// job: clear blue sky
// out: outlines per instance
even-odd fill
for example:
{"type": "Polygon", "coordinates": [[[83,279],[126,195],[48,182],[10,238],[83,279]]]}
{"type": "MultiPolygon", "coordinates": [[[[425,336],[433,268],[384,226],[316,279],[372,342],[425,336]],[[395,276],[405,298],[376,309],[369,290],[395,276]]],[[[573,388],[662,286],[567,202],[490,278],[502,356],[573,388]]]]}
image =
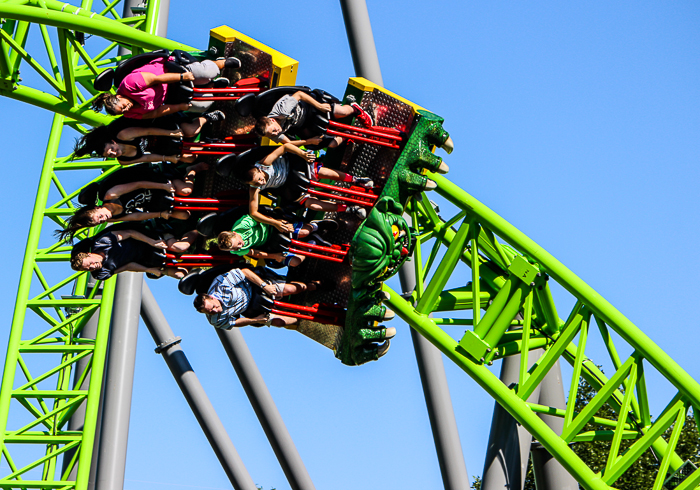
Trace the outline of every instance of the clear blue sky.
{"type": "MultiPolygon", "coordinates": [[[[514,224],[575,272],[641,328],[693,376],[700,379],[700,360],[697,355],[697,299],[700,293],[697,224],[700,142],[700,5],[696,2],[493,2],[368,0],[385,87],[443,116],[457,148],[446,160],[451,169],[449,178],[514,224]]],[[[343,367],[327,350],[293,332],[246,328],[244,335],[318,490],[376,488],[385,490],[441,488],[441,481],[408,328],[395,320],[398,333],[389,354],[379,362],[356,368],[343,367]]],[[[209,29],[225,23],[301,61],[298,82],[342,95],[348,77],[354,74],[339,4],[333,1],[279,2],[238,2],[215,0],[197,3],[171,0],[169,37],[205,49],[209,29]]],[[[139,342],[125,489],[230,488],[226,477],[143,326],[139,342]]],[[[281,490],[289,487],[213,330],[167,278],[150,284],[256,484],[281,490]]],[[[0,103],[5,119],[0,137],[7,184],[2,195],[4,281],[0,288],[0,311],[9,331],[21,260],[50,120],[48,113],[3,98],[0,103]]],[[[446,363],[469,475],[481,475],[493,402],[468,376],[446,363]]],[[[671,397],[668,387],[651,379],[652,392],[671,397]]],[[[463,285],[457,276],[448,285],[463,285]]]]}

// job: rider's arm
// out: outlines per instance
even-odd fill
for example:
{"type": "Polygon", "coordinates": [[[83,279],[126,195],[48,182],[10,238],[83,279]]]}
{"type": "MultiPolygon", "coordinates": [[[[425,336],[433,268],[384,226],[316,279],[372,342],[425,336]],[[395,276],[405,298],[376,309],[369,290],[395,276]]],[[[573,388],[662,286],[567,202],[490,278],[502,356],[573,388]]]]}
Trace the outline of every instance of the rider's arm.
{"type": "Polygon", "coordinates": [[[191,81],[195,79],[194,75],[191,72],[187,71],[182,73],[165,73],[160,75],[156,75],[152,73],[148,72],[141,72],[141,76],[142,75],[147,87],[159,84],[163,84],[174,83],[179,82],[184,80],[191,81]]]}
{"type": "Polygon", "coordinates": [[[306,93],[301,91],[299,91],[292,95],[296,99],[307,103],[314,107],[317,110],[324,112],[330,112],[330,108],[331,108],[330,104],[324,103],[320,103],[306,93]]]}
{"type": "Polygon", "coordinates": [[[174,191],[172,184],[168,182],[164,183],[145,181],[138,181],[129,183],[117,185],[111,188],[105,193],[104,200],[107,201],[115,199],[127,193],[140,189],[155,189],[167,191],[174,191]]]}
{"type": "Polygon", "coordinates": [[[274,219],[261,213],[258,208],[259,198],[259,189],[251,187],[249,190],[249,215],[258,222],[274,226],[278,231],[289,231],[283,228],[290,226],[292,226],[274,219]]]}
{"type": "Polygon", "coordinates": [[[164,136],[178,138],[182,136],[182,131],[179,129],[166,129],[150,127],[149,128],[131,127],[121,131],[117,134],[117,138],[124,141],[131,141],[139,137],[146,136],[164,136]]]}
{"type": "Polygon", "coordinates": [[[143,119],[151,119],[187,110],[191,107],[191,103],[183,103],[179,104],[165,104],[152,111],[145,113],[140,117],[143,119]]]}

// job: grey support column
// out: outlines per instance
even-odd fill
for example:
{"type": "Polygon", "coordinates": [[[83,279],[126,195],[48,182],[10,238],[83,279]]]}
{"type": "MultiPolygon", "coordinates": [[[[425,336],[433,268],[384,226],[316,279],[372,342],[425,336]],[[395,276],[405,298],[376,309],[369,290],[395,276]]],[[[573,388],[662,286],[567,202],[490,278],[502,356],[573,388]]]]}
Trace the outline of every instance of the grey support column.
{"type": "MultiPolygon", "coordinates": [[[[460,490],[470,488],[468,475],[459,436],[441,354],[431,343],[411,329],[412,337],[425,398],[445,490],[460,490]]],[[[383,81],[368,12],[365,0],[340,0],[356,74],[383,86],[383,81]]],[[[413,264],[406,263],[398,270],[403,294],[409,294],[417,287],[413,264]]],[[[404,218],[410,223],[410,219],[406,214],[404,218]]]]}
{"type": "MultiPolygon", "coordinates": [[[[522,490],[524,485],[532,438],[530,434],[505,410],[497,403],[495,403],[489,439],[482,478],[482,490],[522,490]]],[[[520,365],[520,355],[514,355],[503,359],[500,377],[501,381],[508,386],[513,383],[517,383],[520,365]]],[[[530,351],[528,366],[532,365],[542,354],[542,350],[530,351]]],[[[527,400],[533,402],[539,399],[539,386],[527,400]]]]}
{"type": "Polygon", "coordinates": [[[247,346],[239,329],[234,328],[230,330],[217,329],[217,333],[249,399],[276,456],[293,490],[314,490],[315,488],[311,479],[288,431],[247,346]]]}
{"type": "Polygon", "coordinates": [[[340,0],[341,7],[345,23],[347,34],[356,75],[363,77],[383,87],[383,81],[367,7],[365,0],[340,0]]]}
{"type": "MultiPolygon", "coordinates": [[[[531,449],[536,486],[538,490],[578,490],[579,486],[576,481],[559,462],[554,459],[543,446],[536,442],[531,449]]],[[[559,362],[558,360],[543,381],[541,387],[538,403],[542,405],[565,409],[566,405],[559,362]]],[[[561,434],[563,429],[563,418],[540,414],[540,418],[557,434],[561,434]]]]}
{"type": "Polygon", "coordinates": [[[118,275],[111,324],[108,362],[105,381],[103,414],[97,465],[97,489],[102,490],[123,490],[134,372],[139,320],[141,289],[143,273],[125,272],[118,275]]]}
{"type": "Polygon", "coordinates": [[[145,282],[142,290],[141,315],[157,346],[156,352],[162,354],[165,361],[174,377],[228,477],[233,487],[237,490],[256,490],[256,487],[205,392],[179,343],[181,338],[175,336],[151,292],[145,282]]]}

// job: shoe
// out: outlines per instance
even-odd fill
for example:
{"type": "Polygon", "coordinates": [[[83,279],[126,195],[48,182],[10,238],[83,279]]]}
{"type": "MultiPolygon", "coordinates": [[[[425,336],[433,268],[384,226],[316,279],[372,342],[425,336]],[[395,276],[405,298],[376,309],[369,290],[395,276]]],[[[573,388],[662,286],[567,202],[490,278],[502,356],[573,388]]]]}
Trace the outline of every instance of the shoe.
{"type": "Polygon", "coordinates": [[[332,247],[332,244],[329,242],[320,237],[317,233],[314,232],[309,235],[309,240],[306,241],[313,241],[318,245],[326,247],[332,247]]]}
{"type": "Polygon", "coordinates": [[[228,68],[237,69],[241,67],[241,62],[238,58],[234,57],[230,57],[225,59],[225,68],[228,68]]]}
{"type": "Polygon", "coordinates": [[[367,217],[367,213],[365,209],[363,207],[359,206],[348,206],[346,210],[348,212],[352,214],[353,214],[361,219],[365,219],[367,217]]]}
{"type": "Polygon", "coordinates": [[[217,110],[207,113],[202,116],[203,117],[210,123],[221,121],[225,120],[225,115],[222,111],[218,110],[217,110]]]}
{"type": "Polygon", "coordinates": [[[383,343],[378,345],[377,354],[378,358],[380,358],[385,355],[388,351],[390,347],[390,340],[387,340],[383,343]]]}
{"type": "Polygon", "coordinates": [[[369,189],[374,187],[374,184],[372,180],[368,177],[362,177],[354,176],[353,179],[352,184],[360,186],[369,189]]]}
{"type": "Polygon", "coordinates": [[[370,127],[375,126],[371,116],[355,102],[353,102],[349,105],[355,110],[355,115],[365,127],[370,127]]]}
{"type": "Polygon", "coordinates": [[[311,221],[315,223],[318,227],[315,233],[317,233],[320,235],[324,235],[327,233],[337,231],[339,227],[338,223],[333,220],[326,219],[322,220],[311,221]]]}
{"type": "Polygon", "coordinates": [[[213,81],[213,88],[225,88],[229,86],[230,85],[230,81],[228,78],[224,77],[219,77],[213,81]]]}

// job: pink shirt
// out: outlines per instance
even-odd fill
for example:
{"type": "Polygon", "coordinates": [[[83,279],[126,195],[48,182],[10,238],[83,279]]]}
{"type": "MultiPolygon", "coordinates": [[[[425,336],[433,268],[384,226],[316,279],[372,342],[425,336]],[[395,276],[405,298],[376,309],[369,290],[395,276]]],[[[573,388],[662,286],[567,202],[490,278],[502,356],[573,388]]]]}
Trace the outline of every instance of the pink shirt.
{"type": "Polygon", "coordinates": [[[134,107],[123,115],[128,118],[141,118],[144,114],[152,111],[164,104],[167,94],[167,84],[158,84],[148,87],[141,73],[146,72],[159,76],[165,73],[164,65],[162,59],[157,59],[135,70],[124,78],[117,91],[117,94],[127,97],[135,102],[134,107]]]}

